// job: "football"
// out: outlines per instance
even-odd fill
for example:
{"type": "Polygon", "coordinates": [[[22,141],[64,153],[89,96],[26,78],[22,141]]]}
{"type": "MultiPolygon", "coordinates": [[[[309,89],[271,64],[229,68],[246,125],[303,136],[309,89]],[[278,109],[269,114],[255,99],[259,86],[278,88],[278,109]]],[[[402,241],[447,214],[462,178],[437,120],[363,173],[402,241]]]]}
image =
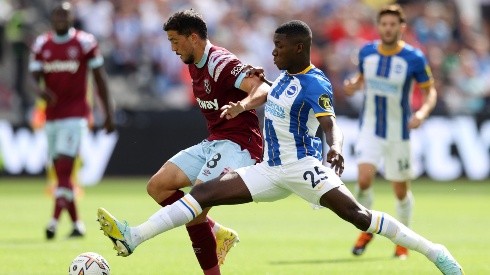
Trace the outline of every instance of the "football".
{"type": "Polygon", "coordinates": [[[82,275],[80,274],[89,275],[110,275],[110,268],[108,262],[100,255],[96,253],[92,252],[86,252],[77,256],[72,262],[69,268],[69,275],[82,275]]]}

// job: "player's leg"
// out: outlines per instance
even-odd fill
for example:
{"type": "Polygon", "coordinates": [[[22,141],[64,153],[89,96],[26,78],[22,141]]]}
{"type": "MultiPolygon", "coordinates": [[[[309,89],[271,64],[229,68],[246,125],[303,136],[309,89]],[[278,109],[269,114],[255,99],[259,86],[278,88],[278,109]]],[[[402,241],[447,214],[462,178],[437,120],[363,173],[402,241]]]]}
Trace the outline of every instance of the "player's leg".
{"type": "Polygon", "coordinates": [[[351,223],[359,229],[368,232],[381,235],[386,237],[396,244],[418,252],[424,255],[431,261],[445,274],[462,274],[462,268],[443,245],[433,243],[410,229],[386,213],[367,209],[357,202],[348,189],[343,185],[329,191],[322,196],[320,200],[321,205],[329,208],[343,219],[351,223]]]}
{"type": "Polygon", "coordinates": [[[118,253],[118,255],[127,256],[131,254],[138,245],[155,236],[176,227],[186,224],[202,213],[203,209],[219,205],[226,205],[241,204],[251,202],[252,198],[256,201],[272,201],[286,197],[292,192],[276,187],[272,181],[275,175],[267,172],[268,167],[266,163],[260,164],[241,168],[205,183],[194,186],[190,192],[181,199],[174,203],[157,211],[145,222],[135,227],[131,227],[125,222],[120,222],[106,210],[102,208],[98,208],[98,220],[105,235],[109,237],[118,253]]]}
{"type": "MultiPolygon", "coordinates": [[[[374,193],[372,185],[374,181],[377,171],[377,164],[381,161],[383,148],[383,142],[382,140],[371,135],[361,135],[358,139],[355,149],[357,158],[358,168],[358,181],[354,189],[354,193],[356,200],[366,208],[371,209],[374,201],[374,193]]],[[[371,241],[373,237],[373,234],[366,232],[361,232],[358,237],[352,249],[352,253],[358,256],[363,254],[367,246],[371,241]]]]}
{"type": "Polygon", "coordinates": [[[85,235],[85,228],[82,221],[79,219],[74,192],[74,186],[72,180],[72,175],[75,159],[78,153],[80,147],[82,135],[86,131],[87,127],[86,120],[82,118],[71,118],[57,121],[47,125],[48,136],[52,137],[50,154],[53,159],[53,164],[57,180],[57,187],[55,193],[55,210],[51,221],[46,232],[48,239],[52,237],[49,233],[50,229],[55,228],[60,214],[63,209],[67,209],[73,224],[73,230],[68,237],[79,237],[85,235]]]}
{"type": "MultiPolygon", "coordinates": [[[[396,199],[396,207],[397,219],[406,226],[409,227],[411,219],[413,214],[414,200],[412,193],[410,190],[410,179],[412,178],[411,163],[410,145],[409,141],[404,141],[402,142],[393,142],[388,145],[390,149],[389,154],[387,153],[385,157],[385,178],[392,182],[392,186],[396,199]]],[[[408,251],[405,247],[396,245],[394,256],[400,259],[405,259],[408,255],[408,251]]]]}
{"type": "MultiPolygon", "coordinates": [[[[163,165],[156,174],[152,176],[147,185],[147,190],[150,196],[163,207],[170,205],[183,197],[186,194],[180,189],[186,187],[191,186],[192,182],[196,180],[206,160],[201,143],[186,149],[180,152],[163,165]]],[[[219,273],[218,262],[216,251],[216,240],[211,228],[206,218],[208,209],[204,214],[198,216],[194,224],[191,224],[186,227],[192,244],[193,250],[200,265],[205,274],[214,274],[219,273]]],[[[142,234],[146,234],[143,230],[142,234]]]]}
{"type": "MultiPolygon", "coordinates": [[[[196,256],[201,263],[205,263],[207,268],[217,257],[218,265],[223,264],[226,256],[229,251],[239,240],[237,233],[233,230],[220,225],[207,216],[210,208],[205,208],[203,212],[193,220],[187,224],[187,229],[193,245],[196,256]],[[215,238],[204,238],[204,230],[207,236],[214,234],[215,238]],[[214,227],[217,231],[212,231],[214,227]],[[209,229],[213,232],[208,233],[209,229]]],[[[202,142],[202,150],[206,160],[201,169],[197,177],[195,184],[201,184],[206,181],[216,178],[227,171],[231,171],[240,167],[251,165],[255,163],[248,151],[244,150],[237,144],[228,140],[216,140],[218,141],[202,142]]]]}
{"type": "Polygon", "coordinates": [[[213,206],[223,204],[238,204],[252,201],[251,195],[243,181],[236,172],[230,172],[221,177],[202,184],[197,185],[192,188],[191,192],[176,202],[160,209],[156,212],[145,222],[135,227],[131,227],[125,222],[120,222],[106,210],[102,208],[98,208],[98,220],[105,235],[109,237],[113,243],[115,248],[120,256],[127,256],[133,253],[136,247],[149,239],[154,237],[159,234],[174,228],[188,223],[202,213],[203,209],[213,206]]]}

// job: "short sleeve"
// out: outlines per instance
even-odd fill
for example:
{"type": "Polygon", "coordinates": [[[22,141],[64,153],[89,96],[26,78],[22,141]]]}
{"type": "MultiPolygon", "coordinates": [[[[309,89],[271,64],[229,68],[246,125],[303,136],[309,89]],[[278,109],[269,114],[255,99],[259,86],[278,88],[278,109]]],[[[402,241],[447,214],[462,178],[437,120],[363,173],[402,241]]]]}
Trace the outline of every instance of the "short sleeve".
{"type": "Polygon", "coordinates": [[[422,88],[430,86],[433,82],[433,78],[431,70],[428,64],[427,60],[424,55],[420,50],[416,50],[415,53],[415,59],[413,63],[413,76],[419,85],[422,88]]]}
{"type": "Polygon", "coordinates": [[[335,116],[333,104],[333,97],[332,86],[329,81],[319,77],[314,77],[314,79],[308,83],[306,96],[306,100],[310,105],[315,114],[316,117],[327,116],[335,116]]]}
{"type": "Polygon", "coordinates": [[[237,59],[237,57],[229,52],[222,50],[217,50],[212,52],[209,59],[208,67],[210,76],[212,76],[215,82],[224,87],[232,87],[239,88],[242,82],[245,77],[245,73],[243,71],[244,66],[241,61],[237,59]]]}

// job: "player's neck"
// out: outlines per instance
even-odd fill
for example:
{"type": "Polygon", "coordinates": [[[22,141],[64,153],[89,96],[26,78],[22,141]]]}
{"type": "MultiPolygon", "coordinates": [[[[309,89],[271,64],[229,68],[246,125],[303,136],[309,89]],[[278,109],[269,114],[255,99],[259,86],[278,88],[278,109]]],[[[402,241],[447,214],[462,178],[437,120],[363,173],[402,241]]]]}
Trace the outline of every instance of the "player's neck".
{"type": "Polygon", "coordinates": [[[197,46],[197,50],[196,52],[195,59],[194,63],[196,64],[200,63],[203,57],[206,53],[206,48],[209,42],[209,44],[210,44],[209,40],[203,40],[205,41],[200,41],[197,46]]]}
{"type": "Polygon", "coordinates": [[[378,49],[379,52],[384,55],[392,55],[397,53],[401,51],[401,50],[404,46],[405,42],[401,40],[398,40],[394,43],[387,43],[381,42],[381,44],[379,44],[378,49]]]}
{"type": "Polygon", "coordinates": [[[296,65],[291,68],[287,69],[288,74],[292,75],[296,74],[305,73],[309,68],[311,64],[310,60],[305,60],[305,61],[300,63],[296,65]]]}

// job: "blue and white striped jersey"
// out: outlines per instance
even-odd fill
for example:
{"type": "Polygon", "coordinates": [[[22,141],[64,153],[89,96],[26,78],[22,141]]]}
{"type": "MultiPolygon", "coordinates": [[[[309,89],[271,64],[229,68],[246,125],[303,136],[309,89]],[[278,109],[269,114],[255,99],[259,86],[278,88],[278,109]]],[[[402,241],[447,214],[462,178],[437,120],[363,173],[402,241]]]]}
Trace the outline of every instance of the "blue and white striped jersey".
{"type": "Polygon", "coordinates": [[[408,124],[411,114],[411,97],[413,90],[413,85],[414,79],[422,88],[430,86],[433,82],[432,75],[426,59],[423,53],[419,50],[401,41],[395,50],[389,52],[381,50],[380,41],[375,41],[364,46],[359,53],[359,69],[364,78],[365,88],[365,97],[364,108],[361,116],[361,132],[367,134],[372,134],[384,139],[392,141],[409,140],[409,134],[408,124]]]}
{"type": "Polygon", "coordinates": [[[329,115],[335,115],[333,107],[333,94],[331,84],[322,71],[311,65],[303,71],[297,74],[290,74],[284,71],[280,75],[273,84],[269,93],[265,107],[264,135],[265,139],[264,160],[271,166],[283,165],[308,156],[312,156],[322,161],[322,150],[321,139],[315,136],[319,125],[317,117],[329,115]]]}

